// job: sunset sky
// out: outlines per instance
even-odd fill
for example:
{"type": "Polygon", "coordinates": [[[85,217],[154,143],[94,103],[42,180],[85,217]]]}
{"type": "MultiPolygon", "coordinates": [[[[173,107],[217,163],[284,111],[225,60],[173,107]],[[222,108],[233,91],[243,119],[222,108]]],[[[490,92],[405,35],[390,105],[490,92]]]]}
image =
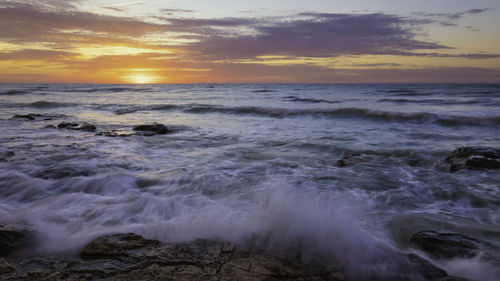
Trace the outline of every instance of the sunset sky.
{"type": "Polygon", "coordinates": [[[37,0],[0,0],[0,83],[267,83],[343,83],[428,82],[500,82],[500,0],[380,0],[286,0],[231,1],[227,0],[37,0]]]}

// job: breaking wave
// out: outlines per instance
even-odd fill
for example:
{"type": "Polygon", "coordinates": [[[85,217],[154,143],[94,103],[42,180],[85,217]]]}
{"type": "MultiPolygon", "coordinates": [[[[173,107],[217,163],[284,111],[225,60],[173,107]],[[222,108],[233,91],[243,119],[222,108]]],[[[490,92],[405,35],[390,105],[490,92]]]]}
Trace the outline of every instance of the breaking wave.
{"type": "Polygon", "coordinates": [[[76,106],[79,104],[69,103],[55,102],[47,101],[41,100],[43,101],[38,101],[31,103],[28,104],[29,107],[40,108],[50,108],[63,107],[76,106]]]}
{"type": "Polygon", "coordinates": [[[71,88],[73,89],[69,89],[65,92],[85,92],[89,93],[100,92],[111,92],[115,93],[120,92],[125,92],[129,91],[134,92],[143,92],[152,91],[153,89],[149,87],[145,88],[127,87],[98,87],[94,88],[82,88],[78,89],[71,88]]]}
{"type": "Polygon", "coordinates": [[[284,98],[287,101],[295,102],[308,103],[327,103],[331,104],[336,103],[342,103],[339,101],[330,101],[322,99],[303,98],[299,98],[295,96],[288,96],[284,98]]]}
{"type": "Polygon", "coordinates": [[[169,104],[159,105],[139,107],[137,106],[125,107],[115,110],[114,113],[120,115],[141,111],[171,111],[175,110],[195,114],[216,113],[240,115],[254,115],[275,118],[285,118],[301,116],[305,116],[335,118],[359,118],[385,122],[404,122],[421,124],[426,123],[433,123],[445,126],[491,126],[500,124],[500,115],[494,116],[471,116],[449,115],[421,112],[408,113],[371,110],[362,108],[332,108],[294,109],[248,106],[241,106],[233,107],[217,105],[191,104],[183,104],[179,105],[169,104]]]}

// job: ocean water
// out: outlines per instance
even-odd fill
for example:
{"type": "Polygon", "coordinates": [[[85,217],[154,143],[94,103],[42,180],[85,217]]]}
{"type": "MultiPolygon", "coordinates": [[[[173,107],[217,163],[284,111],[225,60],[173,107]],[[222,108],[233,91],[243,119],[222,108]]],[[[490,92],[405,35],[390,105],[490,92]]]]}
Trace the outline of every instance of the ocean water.
{"type": "MultiPolygon", "coordinates": [[[[449,174],[444,160],[449,153],[459,146],[478,145],[500,148],[500,84],[478,84],[300,85],[245,84],[241,85],[0,85],[0,217],[4,220],[27,222],[37,230],[41,243],[33,251],[43,253],[76,251],[97,235],[129,231],[164,241],[186,241],[201,238],[229,240],[240,245],[256,243],[274,250],[298,248],[306,253],[322,252],[344,260],[350,269],[383,275],[386,270],[395,270],[392,259],[395,253],[419,252],[408,243],[411,233],[423,230],[460,232],[500,247],[500,171],[461,171],[449,174]],[[46,126],[70,121],[92,123],[100,130],[130,130],[135,124],[164,123],[172,131],[167,135],[117,137],[97,136],[91,132],[57,129],[46,126]],[[44,114],[51,117],[29,121],[12,115],[30,113],[44,114]],[[338,160],[353,154],[359,161],[343,167],[338,166],[338,160]]],[[[499,280],[500,272],[498,263],[478,258],[433,261],[451,274],[478,280],[499,280]]]]}

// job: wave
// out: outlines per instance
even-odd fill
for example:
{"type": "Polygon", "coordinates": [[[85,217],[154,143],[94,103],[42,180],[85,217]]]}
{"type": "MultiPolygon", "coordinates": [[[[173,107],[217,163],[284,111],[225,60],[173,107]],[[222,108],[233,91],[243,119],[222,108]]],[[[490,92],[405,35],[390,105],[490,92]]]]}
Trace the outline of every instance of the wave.
{"type": "Polygon", "coordinates": [[[492,102],[491,101],[481,100],[474,100],[458,101],[439,99],[428,99],[418,100],[406,99],[398,98],[400,99],[395,98],[397,99],[381,99],[377,100],[377,102],[381,102],[402,103],[400,104],[407,103],[422,104],[443,105],[463,105],[482,104],[489,105],[487,104],[492,102]]]}
{"type": "Polygon", "coordinates": [[[331,101],[320,99],[303,98],[299,98],[295,96],[288,96],[283,98],[285,99],[285,100],[293,102],[310,103],[327,103],[331,104],[336,103],[342,103],[339,101],[331,101]]]}
{"type": "Polygon", "coordinates": [[[304,115],[309,116],[340,118],[361,118],[381,121],[392,122],[430,123],[436,123],[447,126],[472,125],[496,125],[500,124],[500,116],[473,117],[469,116],[460,116],[442,115],[424,112],[410,113],[396,112],[376,111],[359,108],[316,109],[291,109],[275,108],[253,107],[251,106],[241,107],[203,106],[191,106],[183,111],[190,113],[211,113],[209,112],[232,114],[252,114],[278,118],[284,118],[304,115]]]}
{"type": "Polygon", "coordinates": [[[38,101],[31,103],[27,104],[27,106],[37,108],[49,108],[64,107],[75,106],[78,104],[70,103],[53,102],[47,101],[45,101],[41,100],[43,101],[38,101]]]}
{"type": "Polygon", "coordinates": [[[254,90],[250,92],[257,93],[264,93],[271,92],[275,92],[278,90],[264,89],[260,89],[258,90],[254,90]]]}
{"type": "Polygon", "coordinates": [[[89,93],[100,92],[114,92],[112,93],[131,91],[143,92],[152,91],[153,89],[149,87],[145,88],[125,87],[96,87],[98,88],[82,89],[69,89],[65,91],[68,92],[85,92],[89,93]]]}
{"type": "Polygon", "coordinates": [[[379,111],[360,108],[326,108],[298,109],[277,108],[250,106],[243,106],[231,107],[219,105],[193,104],[182,104],[178,105],[170,104],[159,105],[139,107],[135,106],[121,108],[114,111],[114,113],[120,115],[141,111],[181,111],[187,113],[197,114],[214,113],[241,115],[254,115],[275,118],[285,118],[303,116],[335,118],[358,118],[386,122],[404,122],[421,124],[426,123],[433,123],[445,126],[485,126],[500,125],[500,115],[494,116],[471,116],[449,115],[440,114],[425,112],[416,112],[412,113],[398,112],[379,111]]]}
{"type": "Polygon", "coordinates": [[[410,89],[402,88],[398,88],[400,89],[391,89],[384,92],[391,93],[417,93],[417,91],[410,89]]]}
{"type": "Polygon", "coordinates": [[[118,115],[122,115],[126,114],[133,113],[140,111],[166,111],[173,110],[181,108],[181,110],[183,106],[176,105],[170,104],[162,104],[164,105],[144,106],[127,106],[114,110],[114,113],[118,115]]]}

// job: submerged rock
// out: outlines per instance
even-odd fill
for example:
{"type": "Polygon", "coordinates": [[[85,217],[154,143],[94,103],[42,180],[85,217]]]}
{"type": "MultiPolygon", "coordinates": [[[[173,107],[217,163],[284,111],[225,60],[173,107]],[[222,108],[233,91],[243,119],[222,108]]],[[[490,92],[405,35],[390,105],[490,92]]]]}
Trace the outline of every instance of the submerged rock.
{"type": "Polygon", "coordinates": [[[22,94],[26,93],[26,91],[20,90],[7,90],[9,91],[0,92],[0,95],[15,95],[22,94]]]}
{"type": "Polygon", "coordinates": [[[6,255],[17,249],[27,245],[27,244],[31,243],[31,238],[33,234],[33,231],[24,225],[8,223],[0,223],[0,255],[6,255]]]}
{"type": "Polygon", "coordinates": [[[126,137],[138,134],[132,131],[120,130],[104,130],[106,131],[101,131],[96,133],[97,136],[117,137],[126,137]]]}
{"type": "Polygon", "coordinates": [[[0,162],[4,162],[8,160],[7,159],[13,156],[15,156],[15,153],[12,151],[8,151],[8,150],[6,151],[0,151],[0,162]]]}
{"type": "Polygon", "coordinates": [[[94,125],[85,123],[80,124],[78,123],[74,123],[65,122],[58,124],[57,128],[60,128],[74,130],[80,130],[84,131],[93,132],[97,129],[96,128],[94,125]]]}
{"type": "Polygon", "coordinates": [[[437,258],[469,258],[475,256],[480,249],[481,241],[459,233],[442,233],[434,231],[421,231],[413,234],[410,238],[410,242],[422,250],[437,258]]]}
{"type": "Polygon", "coordinates": [[[475,146],[471,147],[461,147],[454,150],[445,160],[449,165],[450,172],[455,172],[462,169],[480,170],[493,169],[500,169],[500,149],[490,148],[488,147],[475,146]]]}
{"type": "Polygon", "coordinates": [[[14,118],[23,119],[31,121],[38,120],[52,120],[55,118],[62,117],[63,115],[46,114],[42,114],[30,113],[28,114],[16,114],[12,117],[14,118]]]}
{"type": "Polygon", "coordinates": [[[169,132],[169,131],[165,125],[161,124],[149,124],[147,125],[140,125],[133,127],[133,130],[136,131],[140,131],[142,135],[149,136],[151,136],[157,134],[165,134],[169,132]]]}
{"type": "Polygon", "coordinates": [[[338,167],[344,167],[353,165],[363,163],[369,162],[373,160],[373,158],[367,155],[358,153],[347,153],[342,157],[343,158],[338,160],[336,164],[337,164],[338,167]]]}

